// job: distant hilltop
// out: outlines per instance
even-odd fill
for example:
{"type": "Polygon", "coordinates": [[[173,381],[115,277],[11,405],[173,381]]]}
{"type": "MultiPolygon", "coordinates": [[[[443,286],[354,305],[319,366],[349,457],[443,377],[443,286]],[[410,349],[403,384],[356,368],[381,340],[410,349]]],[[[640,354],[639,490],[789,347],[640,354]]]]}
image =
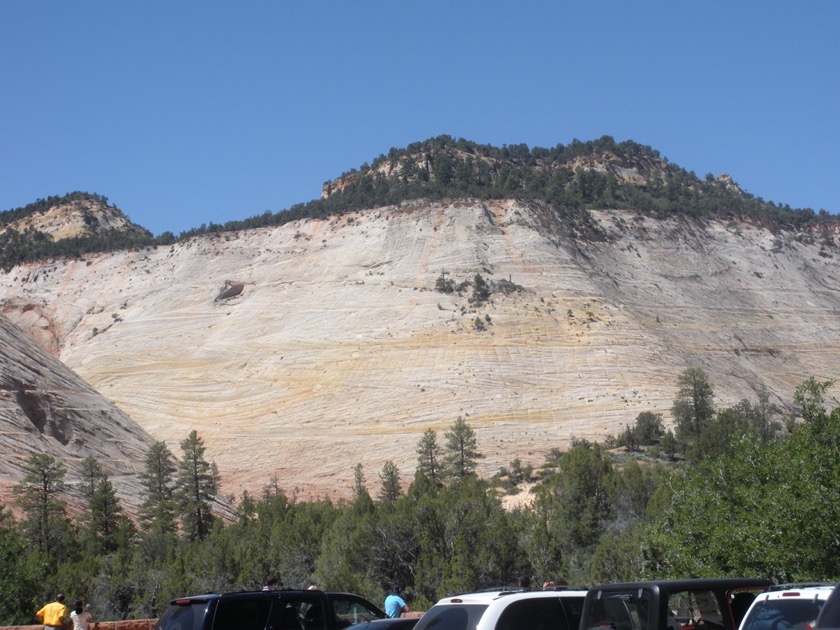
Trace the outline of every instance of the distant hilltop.
{"type": "Polygon", "coordinates": [[[497,147],[441,136],[394,150],[323,184],[321,197],[274,213],[266,212],[244,220],[204,225],[176,236],[168,231],[156,237],[130,220],[104,196],[76,191],[60,197],[47,197],[21,208],[0,212],[0,267],[7,269],[26,261],[169,244],[205,234],[275,226],[306,218],[321,218],[419,200],[441,201],[454,199],[513,200],[543,203],[549,211],[563,218],[561,223],[567,235],[584,239],[604,238],[589,212],[593,210],[626,209],[651,217],[745,218],[769,228],[794,228],[837,220],[826,212],[800,209],[763,200],[741,189],[728,174],[700,177],[664,159],[655,149],[632,141],[617,142],[608,135],[591,142],[576,141],[548,149],[523,145],[497,147]]]}
{"type": "Polygon", "coordinates": [[[599,209],[629,209],[656,216],[679,214],[694,216],[754,216],[791,225],[814,219],[817,215],[810,209],[795,210],[754,196],[741,189],[728,174],[716,176],[709,174],[702,178],[668,161],[653,148],[631,141],[617,142],[609,136],[587,142],[576,141],[549,149],[519,145],[494,147],[444,135],[378,156],[372,163],[347,172],[323,185],[321,199],[330,200],[337,196],[352,207],[367,208],[415,199],[457,198],[538,200],[566,210],[599,209]]]}
{"type": "Polygon", "coordinates": [[[73,238],[82,238],[106,234],[110,232],[148,237],[152,236],[149,231],[134,223],[118,208],[110,203],[107,197],[83,192],[73,192],[62,196],[50,196],[18,209],[0,213],[0,234],[6,234],[11,231],[22,232],[38,232],[49,236],[55,241],[73,238]]]}

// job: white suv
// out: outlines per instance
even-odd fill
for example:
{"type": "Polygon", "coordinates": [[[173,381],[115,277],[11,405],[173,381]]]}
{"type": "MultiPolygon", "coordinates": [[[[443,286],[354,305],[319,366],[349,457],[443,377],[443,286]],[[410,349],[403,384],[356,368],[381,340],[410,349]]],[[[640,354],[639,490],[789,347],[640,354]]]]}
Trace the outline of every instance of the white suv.
{"type": "Polygon", "coordinates": [[[415,630],[519,630],[525,628],[548,630],[577,630],[586,590],[547,590],[543,591],[496,591],[465,594],[441,599],[416,623],[415,630]]]}
{"type": "Polygon", "coordinates": [[[740,625],[738,630],[813,630],[817,618],[825,602],[834,589],[834,585],[804,585],[800,587],[796,585],[778,585],[765,592],[758,594],[750,606],[740,625]]]}

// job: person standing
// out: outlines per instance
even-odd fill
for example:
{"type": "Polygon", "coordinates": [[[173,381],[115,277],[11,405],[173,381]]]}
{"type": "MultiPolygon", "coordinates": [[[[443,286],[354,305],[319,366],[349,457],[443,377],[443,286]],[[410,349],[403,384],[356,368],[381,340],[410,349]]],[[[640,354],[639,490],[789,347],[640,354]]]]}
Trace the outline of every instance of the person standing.
{"type": "Polygon", "coordinates": [[[36,616],[39,621],[44,624],[45,628],[63,628],[67,619],[68,609],[64,602],[65,597],[63,593],[59,593],[56,597],[55,601],[47,604],[37,611],[36,616]]]}
{"type": "Polygon", "coordinates": [[[410,610],[407,604],[401,596],[401,588],[396,584],[392,584],[390,592],[384,602],[384,607],[386,614],[389,618],[398,618],[404,613],[408,613],[410,610]]]}
{"type": "Polygon", "coordinates": [[[90,604],[84,605],[83,600],[76,600],[74,610],[69,614],[73,624],[73,630],[89,630],[90,625],[93,620],[90,604]]]}

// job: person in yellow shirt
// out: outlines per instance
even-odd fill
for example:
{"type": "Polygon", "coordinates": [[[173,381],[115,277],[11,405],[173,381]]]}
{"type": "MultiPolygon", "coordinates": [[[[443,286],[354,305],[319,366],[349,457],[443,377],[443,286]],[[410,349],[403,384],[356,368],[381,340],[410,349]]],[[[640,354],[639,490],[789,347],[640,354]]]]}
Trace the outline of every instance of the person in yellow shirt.
{"type": "Polygon", "coordinates": [[[63,628],[67,619],[68,609],[64,603],[65,595],[60,593],[56,597],[56,601],[45,605],[35,614],[40,622],[44,624],[45,628],[63,628]]]}

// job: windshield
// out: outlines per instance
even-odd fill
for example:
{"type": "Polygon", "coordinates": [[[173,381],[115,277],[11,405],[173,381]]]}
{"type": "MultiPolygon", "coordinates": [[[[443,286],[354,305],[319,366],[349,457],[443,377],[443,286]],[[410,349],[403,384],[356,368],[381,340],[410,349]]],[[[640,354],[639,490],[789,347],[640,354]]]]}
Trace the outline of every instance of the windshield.
{"type": "Polygon", "coordinates": [[[473,605],[446,605],[434,606],[423,616],[415,627],[415,630],[424,630],[428,629],[439,630],[474,630],[483,613],[487,609],[487,605],[471,604],[473,605]]]}
{"type": "Polygon", "coordinates": [[[669,606],[668,627],[677,630],[692,630],[696,629],[711,630],[722,630],[724,626],[723,616],[714,593],[708,590],[687,590],[672,593],[668,599],[669,606]]]}
{"type": "Polygon", "coordinates": [[[205,615],[208,609],[208,602],[204,601],[196,601],[190,602],[188,601],[184,603],[173,604],[168,607],[155,626],[156,630],[198,630],[202,627],[205,615]]]}
{"type": "Polygon", "coordinates": [[[751,610],[741,626],[742,630],[810,630],[814,627],[816,619],[824,602],[811,599],[775,599],[766,601],[751,610]]]}

